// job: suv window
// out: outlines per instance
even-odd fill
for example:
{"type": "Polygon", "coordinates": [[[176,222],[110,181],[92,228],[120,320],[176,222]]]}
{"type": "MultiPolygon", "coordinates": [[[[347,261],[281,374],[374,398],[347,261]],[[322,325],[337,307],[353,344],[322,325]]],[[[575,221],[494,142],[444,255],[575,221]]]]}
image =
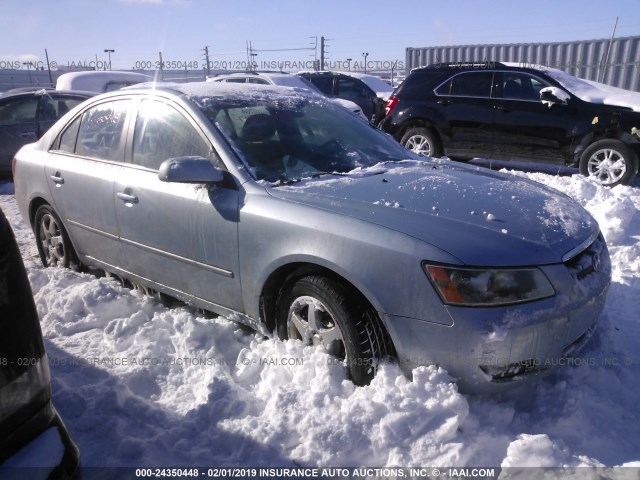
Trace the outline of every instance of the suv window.
{"type": "Polygon", "coordinates": [[[34,122],[39,99],[38,97],[33,96],[26,98],[21,98],[6,102],[4,105],[0,106],[0,125],[13,125],[25,123],[34,122]]]}
{"type": "Polygon", "coordinates": [[[75,150],[76,154],[95,158],[118,161],[123,161],[123,151],[122,141],[125,122],[130,105],[129,101],[121,100],[102,103],[85,111],[80,122],[75,150]]]}
{"type": "Polygon", "coordinates": [[[351,78],[339,77],[337,80],[338,89],[337,87],[337,95],[341,97],[356,98],[368,98],[371,96],[369,92],[366,88],[361,82],[356,79],[351,78]]]}
{"type": "Polygon", "coordinates": [[[492,97],[493,72],[488,72],[484,71],[478,72],[473,72],[466,72],[455,75],[435,90],[437,94],[443,96],[485,97],[492,97]]]}
{"type": "Polygon", "coordinates": [[[305,77],[313,84],[323,93],[326,95],[333,95],[333,76],[315,76],[305,77]]]}
{"type": "Polygon", "coordinates": [[[183,115],[172,107],[162,102],[151,100],[145,100],[141,104],[136,121],[133,145],[133,163],[142,166],[155,170],[159,169],[162,162],[170,158],[182,156],[193,156],[208,157],[210,152],[211,148],[194,127],[183,115]]]}
{"type": "Polygon", "coordinates": [[[541,89],[550,85],[526,73],[512,72],[502,72],[502,96],[506,99],[529,100],[540,101],[539,93],[541,89]]]}

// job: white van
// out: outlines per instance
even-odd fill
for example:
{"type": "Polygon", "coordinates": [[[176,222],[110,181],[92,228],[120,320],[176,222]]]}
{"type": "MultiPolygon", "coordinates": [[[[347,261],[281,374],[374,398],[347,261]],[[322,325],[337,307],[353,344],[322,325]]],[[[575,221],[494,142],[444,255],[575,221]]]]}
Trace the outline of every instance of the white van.
{"type": "Polygon", "coordinates": [[[120,88],[144,82],[148,82],[154,80],[151,76],[140,73],[125,71],[81,71],[79,72],[71,72],[63,74],[57,79],[56,86],[56,90],[77,90],[98,92],[102,93],[120,89],[120,88]]]}

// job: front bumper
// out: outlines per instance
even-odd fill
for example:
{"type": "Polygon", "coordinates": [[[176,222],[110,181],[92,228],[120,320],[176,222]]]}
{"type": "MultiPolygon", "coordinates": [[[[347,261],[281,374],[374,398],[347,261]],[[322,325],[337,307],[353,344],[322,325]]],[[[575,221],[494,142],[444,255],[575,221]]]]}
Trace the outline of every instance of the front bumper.
{"type": "MultiPolygon", "coordinates": [[[[590,271],[574,260],[561,264],[541,267],[556,289],[555,297],[523,304],[500,307],[482,308],[443,306],[452,319],[452,325],[444,325],[417,319],[393,316],[387,317],[386,322],[395,345],[401,367],[408,375],[416,366],[436,364],[446,369],[457,381],[461,392],[481,394],[497,392],[544,374],[555,367],[578,362],[568,362],[587,342],[596,329],[597,322],[604,308],[611,275],[610,259],[603,240],[597,246],[597,269],[590,271]]],[[[593,247],[579,255],[590,256],[594,254],[593,247]]]]}

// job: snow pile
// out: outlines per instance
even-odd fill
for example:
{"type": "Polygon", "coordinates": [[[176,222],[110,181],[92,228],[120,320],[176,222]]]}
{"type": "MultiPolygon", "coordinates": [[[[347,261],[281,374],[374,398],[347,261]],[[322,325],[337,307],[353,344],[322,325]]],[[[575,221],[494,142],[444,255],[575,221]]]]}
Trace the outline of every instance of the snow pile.
{"type": "Polygon", "coordinates": [[[511,172],[547,184],[578,200],[599,222],[611,252],[614,278],[598,332],[579,357],[537,382],[494,396],[462,396],[444,371],[433,366],[416,368],[410,381],[393,362],[384,365],[370,386],[357,388],[347,380],[344,367],[331,359],[322,349],[268,339],[223,318],[212,319],[184,306],[168,306],[108,279],[40,266],[32,233],[17,212],[11,186],[0,185],[0,205],[14,228],[29,274],[44,333],[53,379],[54,402],[80,447],[84,466],[321,466],[325,467],[368,466],[594,466],[639,465],[640,457],[640,355],[640,327],[636,307],[640,289],[640,192],[634,187],[605,188],[582,176],[562,177],[538,173],[511,172]]]}

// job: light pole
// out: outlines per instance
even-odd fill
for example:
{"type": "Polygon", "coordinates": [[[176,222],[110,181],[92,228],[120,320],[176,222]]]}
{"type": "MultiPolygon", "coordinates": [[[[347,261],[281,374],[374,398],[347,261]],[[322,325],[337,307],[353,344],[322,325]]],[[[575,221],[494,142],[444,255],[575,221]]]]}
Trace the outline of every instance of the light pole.
{"type": "Polygon", "coordinates": [[[24,63],[22,64],[27,66],[29,78],[30,85],[32,85],[32,79],[30,71],[30,67],[32,64],[32,62],[30,61],[28,62],[21,62],[24,63]]]}
{"type": "Polygon", "coordinates": [[[110,57],[111,53],[115,53],[115,50],[113,49],[104,49],[104,52],[109,54],[108,55],[109,68],[111,71],[111,59],[110,57]]]}
{"type": "Polygon", "coordinates": [[[365,67],[364,72],[366,75],[367,71],[367,58],[369,55],[369,53],[367,52],[363,52],[362,55],[364,58],[364,67],[365,67]]]}

